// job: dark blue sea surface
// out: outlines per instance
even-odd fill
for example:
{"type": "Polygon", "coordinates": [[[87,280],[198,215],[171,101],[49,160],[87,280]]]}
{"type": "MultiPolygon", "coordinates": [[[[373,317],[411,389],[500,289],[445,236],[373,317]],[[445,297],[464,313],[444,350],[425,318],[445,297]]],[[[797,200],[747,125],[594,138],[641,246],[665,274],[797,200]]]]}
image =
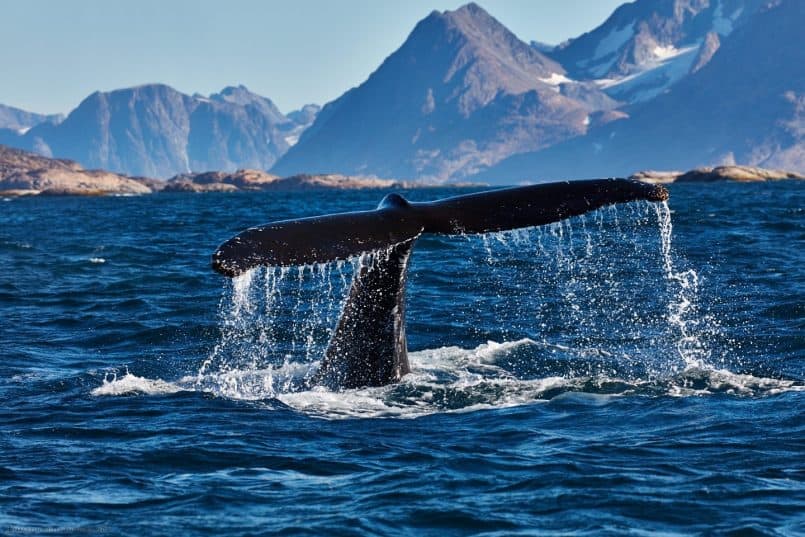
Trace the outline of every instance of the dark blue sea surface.
{"type": "MultiPolygon", "coordinates": [[[[258,269],[232,282],[209,270],[210,255],[218,244],[247,227],[278,219],[374,207],[383,192],[162,195],[126,198],[23,198],[0,201],[0,533],[103,533],[127,535],[531,535],[535,534],[804,535],[805,521],[805,181],[770,184],[673,185],[669,205],[642,203],[605,209],[553,226],[480,237],[421,237],[413,253],[408,290],[408,334],[413,372],[398,385],[340,392],[305,388],[304,380],[316,369],[356,266],[374,261],[382,252],[338,264],[286,269],[258,269]]],[[[430,199],[465,192],[445,189],[406,192],[411,199],[430,199]]]]}

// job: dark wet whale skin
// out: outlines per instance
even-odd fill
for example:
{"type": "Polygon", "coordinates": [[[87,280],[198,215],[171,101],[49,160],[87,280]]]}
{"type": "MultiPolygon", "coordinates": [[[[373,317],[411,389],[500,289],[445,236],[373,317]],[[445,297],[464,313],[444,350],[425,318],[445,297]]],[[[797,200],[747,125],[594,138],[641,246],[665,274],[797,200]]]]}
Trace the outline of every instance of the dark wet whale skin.
{"type": "Polygon", "coordinates": [[[380,386],[399,381],[409,370],[405,329],[405,289],[409,257],[416,240],[423,233],[451,235],[487,233],[549,224],[612,204],[642,200],[663,201],[668,199],[668,192],[664,187],[622,179],[593,180],[551,183],[481,192],[429,202],[410,203],[398,194],[388,194],[374,211],[345,213],[292,221],[283,221],[248,230],[224,243],[213,255],[213,269],[228,276],[234,276],[258,265],[277,265],[329,262],[377,248],[388,249],[355,274],[346,304],[319,371],[310,382],[338,389],[380,386]]]}

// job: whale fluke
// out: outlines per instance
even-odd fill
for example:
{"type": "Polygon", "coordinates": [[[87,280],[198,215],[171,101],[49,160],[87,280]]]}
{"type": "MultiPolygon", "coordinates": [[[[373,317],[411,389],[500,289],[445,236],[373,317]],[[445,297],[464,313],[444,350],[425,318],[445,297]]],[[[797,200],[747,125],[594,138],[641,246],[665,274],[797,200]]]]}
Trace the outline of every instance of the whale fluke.
{"type": "Polygon", "coordinates": [[[215,270],[224,275],[234,277],[258,266],[295,266],[346,259],[414,238],[422,231],[422,224],[419,218],[402,207],[385,207],[382,202],[377,210],[345,213],[274,222],[260,227],[250,228],[222,244],[213,255],[212,265],[215,270]]]}
{"type": "Polygon", "coordinates": [[[661,201],[668,198],[667,190],[661,186],[622,179],[604,179],[553,183],[487,191],[421,203],[409,202],[397,194],[386,195],[376,210],[344,213],[276,222],[249,229],[222,244],[213,255],[212,268],[227,277],[237,276],[257,266],[294,266],[345,259],[412,239],[423,233],[452,234],[477,234],[543,225],[594,210],[606,205],[640,200],[661,201]]]}
{"type": "Polygon", "coordinates": [[[225,276],[234,277],[258,266],[288,266],[340,260],[377,250],[388,250],[373,263],[356,270],[347,301],[318,373],[312,382],[338,389],[385,385],[398,380],[409,371],[405,333],[405,280],[410,254],[416,240],[422,233],[453,235],[487,233],[548,224],[613,204],[640,200],[663,201],[668,199],[668,191],[661,186],[622,179],[592,180],[552,183],[479,192],[430,202],[409,202],[397,194],[388,194],[374,211],[344,213],[276,222],[247,230],[222,244],[212,256],[212,268],[225,276]]]}

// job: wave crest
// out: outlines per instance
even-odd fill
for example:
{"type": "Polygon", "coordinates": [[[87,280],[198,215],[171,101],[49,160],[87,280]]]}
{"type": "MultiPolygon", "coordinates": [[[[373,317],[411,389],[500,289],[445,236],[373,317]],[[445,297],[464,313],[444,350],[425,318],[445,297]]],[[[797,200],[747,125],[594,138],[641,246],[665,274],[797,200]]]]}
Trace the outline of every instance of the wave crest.
{"type": "Polygon", "coordinates": [[[186,391],[209,393],[225,399],[255,401],[275,400],[299,411],[330,419],[362,417],[416,417],[441,412],[464,412],[482,409],[509,407],[550,400],[566,394],[583,394],[599,397],[603,403],[613,398],[631,396],[668,397],[688,397],[718,395],[749,397],[763,397],[790,391],[805,391],[805,384],[801,380],[779,379],[698,366],[690,366],[681,371],[665,376],[631,376],[628,369],[612,370],[612,364],[620,360],[601,349],[577,349],[523,339],[502,343],[491,341],[471,349],[449,346],[410,353],[412,372],[399,383],[387,386],[338,391],[307,387],[305,381],[315,369],[315,365],[292,362],[275,368],[231,370],[184,377],[172,382],[141,377],[128,372],[120,377],[105,378],[91,393],[95,396],[111,396],[136,394],[163,395],[186,391]],[[539,375],[540,371],[562,371],[561,365],[568,366],[559,374],[539,375]]]}

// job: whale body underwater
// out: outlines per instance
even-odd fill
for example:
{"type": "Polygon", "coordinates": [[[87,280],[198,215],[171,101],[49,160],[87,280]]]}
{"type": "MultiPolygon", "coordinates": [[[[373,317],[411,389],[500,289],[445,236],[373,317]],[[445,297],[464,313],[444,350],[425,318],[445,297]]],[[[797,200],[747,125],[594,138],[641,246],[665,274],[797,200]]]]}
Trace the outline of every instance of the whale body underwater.
{"type": "Polygon", "coordinates": [[[488,233],[544,225],[589,212],[608,205],[638,201],[666,201],[670,195],[664,187],[625,179],[598,179],[551,183],[486,191],[429,202],[409,202],[397,194],[386,195],[375,210],[343,213],[280,221],[248,229],[222,244],[212,255],[212,268],[223,275],[233,278],[259,266],[295,266],[343,260],[374,251],[382,252],[372,264],[364,264],[354,273],[348,296],[318,372],[309,382],[335,390],[387,385],[398,381],[410,371],[405,330],[405,292],[407,271],[413,246],[422,234],[459,235],[488,233]]]}

